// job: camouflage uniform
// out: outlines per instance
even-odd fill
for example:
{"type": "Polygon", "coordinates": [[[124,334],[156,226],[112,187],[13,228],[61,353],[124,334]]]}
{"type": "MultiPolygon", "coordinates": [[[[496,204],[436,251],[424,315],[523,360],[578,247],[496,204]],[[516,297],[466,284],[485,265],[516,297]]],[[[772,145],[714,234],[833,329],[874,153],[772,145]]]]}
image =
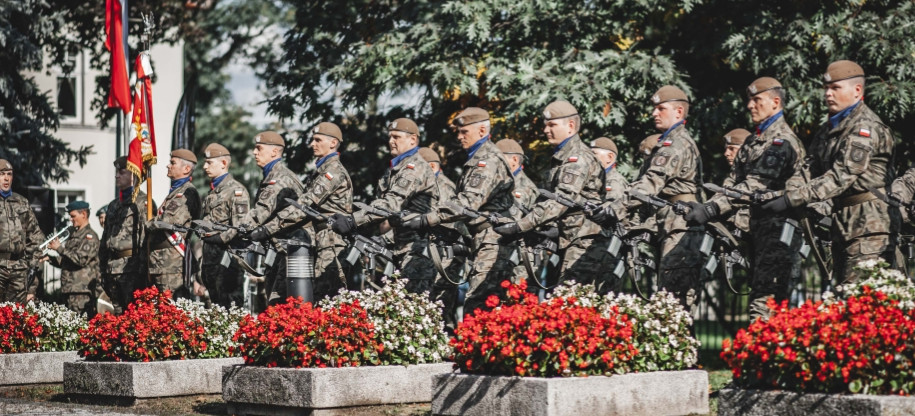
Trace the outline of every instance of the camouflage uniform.
{"type": "MultiPolygon", "coordinates": [[[[149,270],[150,278],[155,286],[160,290],[171,290],[174,298],[190,298],[190,291],[184,281],[185,273],[190,274],[192,270],[186,270],[186,260],[194,259],[192,251],[186,249],[187,232],[171,231],[153,229],[151,224],[147,224],[150,250],[149,270]]],[[[191,221],[200,218],[200,200],[198,192],[191,182],[189,177],[187,181],[172,189],[167,196],[152,221],[160,221],[183,227],[191,227],[191,221]]]]}
{"type": "Polygon", "coordinates": [[[100,242],[98,236],[88,223],[85,226],[73,232],[57,251],[59,256],[49,257],[50,264],[61,269],[61,293],[66,297],[66,304],[69,309],[78,312],[86,313],[90,317],[95,314],[98,289],[100,285],[100,281],[98,255],[100,242]]]}
{"type": "MultiPolygon", "coordinates": [[[[697,184],[701,177],[699,169],[700,158],[697,146],[682,121],[670,128],[653,149],[651,159],[643,165],[642,173],[638,179],[630,184],[630,192],[636,191],[646,195],[655,196],[671,202],[683,202],[696,201],[697,184]]],[[[684,306],[690,306],[698,299],[699,281],[704,259],[699,251],[704,234],[704,227],[690,227],[682,216],[675,213],[672,207],[665,207],[656,211],[654,216],[658,229],[657,239],[660,247],[659,286],[674,294],[684,306]]],[[[641,202],[633,198],[626,205],[630,210],[639,206],[641,202]]]]}
{"type": "MultiPolygon", "coordinates": [[[[434,174],[429,165],[418,153],[418,148],[413,148],[396,157],[391,166],[379,181],[377,196],[369,205],[391,212],[407,211],[420,214],[428,213],[433,205],[438,202],[438,191],[434,174]]],[[[395,262],[400,265],[401,276],[408,279],[407,290],[414,293],[422,293],[430,290],[437,273],[431,259],[424,254],[429,248],[429,239],[427,234],[396,226],[393,230],[394,249],[392,250],[395,262]]],[[[364,211],[356,211],[353,216],[357,225],[380,222],[386,218],[364,211]]]]}
{"type": "MultiPolygon", "coordinates": [[[[604,170],[602,199],[605,203],[609,202],[614,211],[616,218],[621,219],[626,217],[625,205],[626,197],[626,193],[629,188],[629,183],[619,172],[614,166],[604,170]]],[[[597,291],[603,294],[610,292],[620,292],[625,279],[625,275],[617,276],[613,273],[622,261],[625,265],[625,249],[621,248],[616,258],[608,253],[609,260],[607,264],[607,271],[601,273],[600,281],[596,281],[597,291]]],[[[605,238],[611,239],[615,230],[604,228],[601,232],[605,238]]],[[[624,237],[617,235],[618,239],[624,237]]]]}
{"type": "Polygon", "coordinates": [[[268,300],[271,304],[286,301],[286,249],[284,245],[279,243],[278,239],[289,239],[296,230],[280,230],[276,221],[272,225],[267,223],[275,221],[278,213],[275,213],[278,204],[285,198],[300,199],[303,194],[303,188],[301,183],[292,171],[288,169],[281,159],[276,159],[260,184],[254,199],[254,206],[247,214],[243,222],[247,227],[252,228],[262,225],[267,229],[271,244],[276,251],[276,255],[272,263],[268,265],[265,274],[265,286],[269,292],[268,300]]]}
{"type": "MultiPolygon", "coordinates": [[[[311,221],[306,228],[316,248],[313,294],[315,303],[326,297],[331,297],[346,287],[346,281],[349,270],[348,263],[341,261],[340,257],[347,245],[346,241],[329,227],[326,221],[310,220],[305,213],[290,205],[278,214],[278,228],[285,228],[311,221]]],[[[337,213],[351,213],[353,201],[353,186],[347,170],[340,161],[339,154],[335,152],[318,161],[315,171],[305,180],[304,193],[298,202],[304,206],[311,207],[327,217],[337,213]]],[[[272,226],[268,226],[268,231],[272,231],[272,226]]]]}
{"type": "MultiPolygon", "coordinates": [[[[243,292],[244,273],[235,259],[228,255],[226,249],[229,243],[237,234],[236,230],[230,229],[220,234],[221,243],[214,243],[204,242],[201,270],[201,276],[202,282],[207,289],[211,300],[220,306],[228,307],[233,303],[238,306],[244,305],[243,292]]],[[[202,219],[212,223],[239,226],[242,222],[249,209],[250,201],[247,189],[230,174],[226,173],[224,177],[215,186],[211,184],[211,190],[203,200],[202,209],[202,219]]]]}
{"type": "MultiPolygon", "coordinates": [[[[501,152],[488,136],[479,140],[476,149],[469,152],[470,156],[463,166],[463,173],[458,183],[456,196],[451,200],[463,207],[483,213],[496,213],[509,218],[514,198],[511,193],[514,186],[514,180],[508,165],[501,152]]],[[[468,279],[469,287],[465,300],[464,313],[469,314],[477,308],[484,308],[487,296],[503,291],[500,286],[501,281],[511,279],[514,266],[510,260],[514,245],[500,244],[500,235],[493,230],[490,223],[484,217],[467,221],[467,226],[471,234],[473,243],[470,250],[475,254],[468,279]]],[[[438,213],[443,223],[452,222],[465,218],[445,207],[441,207],[438,213]]]]}
{"type": "Polygon", "coordinates": [[[915,197],[915,168],[910,168],[905,174],[897,178],[891,185],[891,193],[901,202],[909,208],[902,212],[907,216],[908,222],[915,223],[915,199],[912,198],[915,197]]]}
{"type": "Polygon", "coordinates": [[[894,180],[892,167],[894,139],[889,129],[862,100],[835,115],[818,130],[809,148],[811,180],[804,186],[787,190],[786,195],[790,205],[796,207],[831,199],[833,203],[832,247],[834,270],[833,275],[837,284],[854,283],[858,278],[853,268],[860,261],[882,258],[892,265],[896,265],[896,244],[894,234],[902,224],[897,210],[893,209],[870,192],[869,188],[883,189],[894,180]]]}
{"type": "Polygon", "coordinates": [[[37,287],[34,281],[27,289],[28,270],[37,265],[38,248],[44,239],[36,218],[26,198],[16,193],[12,193],[8,198],[0,197],[0,302],[17,302],[24,303],[28,294],[35,294],[37,287]]]}
{"type": "MultiPolygon", "coordinates": [[[[738,151],[733,168],[724,185],[749,192],[769,190],[778,191],[804,186],[803,164],[806,154],[803,146],[779,112],[762,123],[756,135],[751,135],[738,151]]],[[[790,246],[779,241],[785,224],[793,215],[775,214],[755,207],[751,212],[748,235],[752,249],[750,271],[752,275],[749,302],[750,318],[769,317],[769,310],[766,306],[767,299],[774,296],[779,302],[788,298],[790,291],[790,283],[799,277],[801,260],[799,250],[802,243],[802,236],[799,229],[794,229],[790,246]]],[[[723,216],[742,208],[723,195],[717,194],[708,201],[715,204],[723,216]]]]}
{"type": "MultiPolygon", "coordinates": [[[[441,301],[443,305],[443,317],[448,328],[456,328],[456,311],[458,296],[458,287],[447,280],[439,273],[434,281],[430,296],[433,301],[441,301]]],[[[454,200],[456,195],[456,185],[440,170],[436,175],[436,184],[439,195],[439,200],[446,201],[454,200]]],[[[463,257],[454,257],[450,259],[442,259],[442,266],[450,279],[455,282],[460,281],[467,259],[463,257]]],[[[452,226],[463,234],[469,233],[462,221],[445,225],[452,226]]]]}
{"type": "MultiPolygon", "coordinates": [[[[596,283],[595,279],[601,274],[594,271],[607,269],[610,259],[606,252],[610,239],[601,233],[602,227],[586,217],[582,210],[573,210],[555,201],[547,199],[536,203],[531,212],[517,222],[522,231],[528,231],[539,225],[557,220],[560,234],[559,246],[562,259],[561,280],[578,282],[583,284],[596,283]]],[[[603,168],[589,147],[575,134],[560,145],[551,159],[551,166],[546,188],[552,192],[582,204],[586,202],[600,203],[604,189],[603,178],[603,168]]]]}
{"type": "Polygon", "coordinates": [[[149,286],[147,271],[147,254],[145,221],[147,209],[147,198],[144,192],[138,192],[135,202],[131,202],[132,187],[119,192],[119,197],[110,203],[106,212],[106,221],[99,247],[99,262],[103,287],[110,299],[116,314],[120,314],[133,300],[133,291],[149,286]]]}

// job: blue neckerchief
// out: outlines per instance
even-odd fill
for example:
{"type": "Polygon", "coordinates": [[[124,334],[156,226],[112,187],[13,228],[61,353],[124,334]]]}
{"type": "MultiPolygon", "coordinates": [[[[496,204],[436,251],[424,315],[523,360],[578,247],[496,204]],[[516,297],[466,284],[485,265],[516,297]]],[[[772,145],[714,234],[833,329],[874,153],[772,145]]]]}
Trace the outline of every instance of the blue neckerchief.
{"type": "Polygon", "coordinates": [[[570,140],[573,136],[574,138],[576,136],[574,135],[565,139],[559,144],[556,147],[554,151],[554,154],[559,152],[570,140]]]}
{"type": "Polygon", "coordinates": [[[520,165],[513,173],[512,171],[513,176],[516,176],[523,171],[523,165],[520,165]]]}
{"type": "Polygon", "coordinates": [[[133,190],[134,188],[135,187],[131,186],[119,192],[119,201],[123,201],[125,200],[125,196],[128,197],[132,196],[133,190]]]}
{"type": "Polygon", "coordinates": [[[670,132],[679,126],[685,124],[686,120],[685,119],[676,123],[666,130],[661,136],[658,140],[660,142],[664,140],[669,134],[670,132]]]}
{"type": "Polygon", "coordinates": [[[216,178],[212,179],[211,184],[211,189],[215,189],[228,175],[228,173],[226,173],[216,178]]]}
{"type": "Polygon", "coordinates": [[[609,174],[610,170],[611,172],[615,166],[615,163],[611,164],[611,165],[604,169],[605,173],[609,174]]]}
{"type": "Polygon", "coordinates": [[[330,158],[339,155],[339,152],[333,152],[323,157],[316,162],[316,168],[318,168],[330,158]]]}
{"type": "Polygon", "coordinates": [[[830,128],[835,129],[855,108],[861,103],[861,99],[854,104],[846,108],[832,116],[829,119],[830,128]]]}
{"type": "Polygon", "coordinates": [[[402,160],[417,153],[419,148],[415,147],[403,153],[392,159],[390,163],[390,167],[392,168],[398,165],[400,162],[402,160]]]}
{"type": "Polygon", "coordinates": [[[0,196],[2,196],[4,198],[9,198],[12,194],[12,189],[5,191],[0,191],[0,196]]]}
{"type": "Polygon", "coordinates": [[[475,153],[484,143],[490,139],[490,135],[488,133],[487,135],[479,140],[475,143],[468,149],[467,148],[468,156],[468,160],[469,160],[473,157],[475,153]]]}
{"type": "Polygon", "coordinates": [[[443,172],[440,170],[436,172],[435,171],[434,175],[436,178],[443,172]]]}
{"type": "Polygon", "coordinates": [[[272,170],[275,165],[279,162],[282,161],[282,158],[279,158],[275,160],[270,162],[266,165],[263,168],[263,177],[267,177],[272,170]]]}
{"type": "Polygon", "coordinates": [[[190,176],[188,177],[172,180],[169,192],[169,194],[173,192],[178,188],[192,179],[191,178],[190,176]]]}
{"type": "Polygon", "coordinates": [[[756,133],[757,136],[761,135],[769,127],[777,120],[783,116],[783,111],[779,111],[762,122],[757,126],[756,133]]]}

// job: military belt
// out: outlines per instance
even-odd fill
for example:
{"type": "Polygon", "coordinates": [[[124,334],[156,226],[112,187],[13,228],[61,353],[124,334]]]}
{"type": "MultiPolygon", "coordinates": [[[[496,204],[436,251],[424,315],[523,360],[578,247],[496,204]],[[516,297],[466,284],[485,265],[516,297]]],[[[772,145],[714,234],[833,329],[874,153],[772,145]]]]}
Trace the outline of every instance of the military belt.
{"type": "Polygon", "coordinates": [[[131,249],[127,249],[127,250],[114,251],[113,259],[119,259],[132,256],[133,254],[133,250],[131,249]]]}
{"type": "Polygon", "coordinates": [[[17,261],[22,258],[21,257],[21,253],[17,253],[3,252],[4,253],[0,253],[0,260],[6,260],[17,261]]]}
{"type": "Polygon", "coordinates": [[[873,200],[878,199],[878,197],[869,191],[845,197],[833,199],[834,206],[834,210],[839,210],[873,200]]]}
{"type": "Polygon", "coordinates": [[[679,194],[666,198],[667,201],[672,203],[681,202],[697,202],[695,194],[679,194]]]}

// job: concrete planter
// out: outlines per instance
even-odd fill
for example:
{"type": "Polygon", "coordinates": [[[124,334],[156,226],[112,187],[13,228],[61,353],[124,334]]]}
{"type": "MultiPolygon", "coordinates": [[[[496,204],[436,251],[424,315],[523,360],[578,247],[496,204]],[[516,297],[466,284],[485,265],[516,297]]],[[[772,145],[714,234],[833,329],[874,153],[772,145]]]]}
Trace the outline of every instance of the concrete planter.
{"type": "Polygon", "coordinates": [[[0,385],[15,385],[30,384],[59,383],[63,381],[63,371],[64,363],[77,361],[78,355],[76,351],[66,351],[62,352],[40,352],[30,353],[0,354],[0,385]]]}
{"type": "Polygon", "coordinates": [[[127,404],[138,399],[199,394],[216,394],[221,392],[221,370],[223,366],[243,363],[243,358],[208,359],[176,360],[150,362],[107,362],[81,361],[65,363],[63,374],[64,393],[77,398],[108,399],[127,404]]]}
{"type": "Polygon", "coordinates": [[[223,395],[229,414],[246,415],[307,414],[312,415],[332,414],[350,407],[376,405],[430,402],[432,397],[432,377],[437,374],[450,373],[453,367],[452,363],[439,363],[404,366],[377,366],[334,368],[301,368],[297,369],[281,368],[270,368],[240,365],[223,367],[223,395]]]}
{"type": "Polygon", "coordinates": [[[510,415],[550,416],[611,415],[680,415],[696,413],[703,414],[708,413],[708,374],[703,370],[687,370],[628,374],[624,375],[558,378],[515,377],[454,374],[436,375],[433,380],[432,414],[437,415],[510,415]]]}
{"type": "Polygon", "coordinates": [[[892,416],[915,415],[915,397],[865,395],[857,394],[840,394],[800,393],[772,390],[721,389],[719,393],[719,415],[745,415],[749,416],[760,415],[812,416],[827,415],[852,415],[892,416]]]}

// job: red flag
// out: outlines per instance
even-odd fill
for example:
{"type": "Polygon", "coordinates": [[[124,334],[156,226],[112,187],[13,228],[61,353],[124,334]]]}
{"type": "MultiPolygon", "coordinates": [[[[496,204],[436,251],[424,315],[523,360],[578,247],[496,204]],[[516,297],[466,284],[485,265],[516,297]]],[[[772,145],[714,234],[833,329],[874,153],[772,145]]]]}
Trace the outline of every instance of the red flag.
{"type": "MultiPolygon", "coordinates": [[[[127,168],[139,178],[138,184],[147,179],[148,166],[157,163],[157,154],[156,150],[151,93],[151,80],[152,70],[147,52],[143,52],[138,55],[136,63],[137,73],[137,80],[135,88],[131,129],[136,133],[129,146],[128,153],[127,168]]],[[[135,187],[134,192],[134,200],[140,187],[135,187]]]]}
{"type": "Polygon", "coordinates": [[[125,114],[130,111],[130,91],[124,46],[122,12],[122,5],[120,0],[106,0],[106,22],[105,29],[106,37],[105,46],[111,53],[111,71],[110,75],[112,83],[108,98],[108,107],[120,107],[125,114]]]}

